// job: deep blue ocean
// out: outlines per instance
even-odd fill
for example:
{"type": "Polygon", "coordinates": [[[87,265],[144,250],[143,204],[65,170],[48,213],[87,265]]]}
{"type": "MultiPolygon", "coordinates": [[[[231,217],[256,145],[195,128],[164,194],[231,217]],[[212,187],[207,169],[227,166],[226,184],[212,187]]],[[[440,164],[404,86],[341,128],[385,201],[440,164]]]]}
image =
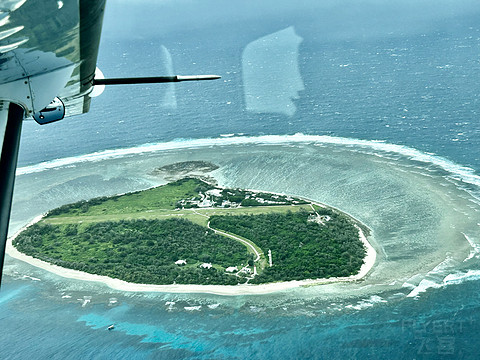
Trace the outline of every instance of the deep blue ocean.
{"type": "MultiPolygon", "coordinates": [[[[115,174],[95,185],[93,173],[81,171],[86,155],[96,153],[100,156],[88,165],[102,175],[109,154],[129,153],[125,161],[130,164],[150,161],[142,151],[128,150],[164,146],[181,161],[199,158],[225,163],[224,183],[253,187],[260,183],[268,191],[286,191],[313,196],[354,214],[374,230],[377,242],[382,243],[382,234],[395,231],[371,219],[386,219],[397,210],[380,206],[383,197],[407,215],[410,203],[418,212],[417,219],[440,229],[446,208],[458,210],[448,229],[456,228],[480,250],[478,232],[480,220],[478,205],[480,190],[480,86],[480,5],[475,1],[404,1],[397,5],[379,1],[263,1],[259,3],[236,0],[225,2],[216,0],[163,2],[144,0],[131,3],[121,0],[108,2],[98,64],[106,77],[145,76],[168,74],[221,74],[222,80],[171,85],[141,85],[107,88],[102,95],[92,100],[91,112],[42,127],[30,120],[24,123],[12,224],[22,224],[48,209],[51,193],[57,205],[100,192],[111,193],[127,191],[115,176],[131,180],[136,176],[121,168],[122,154],[115,157],[115,174]],[[288,174],[296,172],[307,174],[316,163],[346,174],[343,182],[332,182],[331,188],[310,193],[310,183],[301,184],[288,174]],[[245,145],[264,135],[286,136],[287,140],[274,149],[265,145],[249,148],[245,145]],[[309,136],[327,136],[325,151],[339,156],[321,156],[314,151],[309,136]],[[281,178],[260,177],[248,166],[264,169],[284,166],[281,178]],[[358,180],[369,184],[372,190],[360,195],[346,191],[358,180]],[[418,191],[413,177],[422,172],[422,189],[432,189],[431,196],[418,191]],[[436,205],[434,214],[422,209],[422,196],[436,205]],[[32,204],[22,195],[32,188],[40,194],[32,204]],[[372,199],[371,211],[356,204],[349,208],[349,200],[367,203],[372,199]],[[305,138],[305,144],[288,145],[292,135],[305,138]],[[217,139],[232,141],[215,149],[217,139]],[[461,208],[461,199],[471,199],[471,205],[461,208]],[[452,202],[443,202],[442,187],[452,202]],[[75,180],[62,180],[76,171],[75,180]],[[411,171],[404,179],[394,174],[411,171]],[[375,179],[383,179],[377,193],[375,179]],[[30,170],[50,166],[52,171],[30,170]],[[197,140],[205,145],[189,146],[197,140]],[[251,171],[241,176],[238,169],[251,171]],[[343,148],[334,147],[337,138],[343,148]],[[54,183],[56,192],[47,189],[54,183]]],[[[424,278],[437,285],[425,287],[420,296],[406,296],[412,291],[384,290],[376,295],[352,295],[348,300],[319,291],[302,298],[299,293],[228,297],[215,295],[126,293],[95,284],[61,278],[8,257],[0,297],[0,358],[5,359],[398,359],[477,359],[480,346],[480,263],[478,251],[440,276],[429,268],[424,278]],[[447,281],[452,273],[458,281],[447,281]],[[105,328],[115,323],[114,331],[105,328]]],[[[416,235],[413,225],[397,231],[403,236],[424,241],[431,234],[416,235]]],[[[422,244],[418,249],[426,259],[435,246],[422,244]]],[[[404,250],[401,257],[414,258],[420,252],[404,250]]],[[[386,246],[386,255],[394,246],[395,235],[386,246]]],[[[152,185],[135,178],[135,187],[152,185]]],[[[429,283],[418,279],[411,288],[429,283]]],[[[396,225],[394,214],[387,220],[396,225]]],[[[418,228],[431,229],[422,223],[418,228]]]]}

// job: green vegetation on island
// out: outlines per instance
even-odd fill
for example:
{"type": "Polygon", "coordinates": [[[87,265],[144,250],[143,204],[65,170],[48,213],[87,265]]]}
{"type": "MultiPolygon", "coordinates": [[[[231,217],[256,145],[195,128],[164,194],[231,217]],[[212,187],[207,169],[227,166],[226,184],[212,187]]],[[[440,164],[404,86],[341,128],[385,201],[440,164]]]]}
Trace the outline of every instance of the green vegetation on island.
{"type": "Polygon", "coordinates": [[[222,229],[249,239],[261,248],[271,250],[272,266],[267,266],[263,272],[250,281],[250,283],[265,283],[269,282],[320,278],[349,276],[358,272],[365,255],[364,245],[358,240],[358,231],[347,217],[323,208],[321,215],[329,217],[328,226],[322,225],[315,221],[315,217],[306,211],[290,212],[283,214],[237,215],[221,216],[214,216],[210,217],[210,223],[213,228],[222,229]]]}
{"type": "Polygon", "coordinates": [[[151,189],[115,196],[98,198],[66,205],[52,210],[40,221],[19,234],[12,244],[21,252],[60,266],[138,283],[161,284],[213,284],[230,285],[248,282],[255,283],[347,276],[358,273],[366,253],[353,219],[337,211],[319,206],[302,199],[279,194],[240,189],[224,189],[195,178],[184,178],[177,181],[151,189]]]}
{"type": "Polygon", "coordinates": [[[28,228],[16,244],[19,251],[57,265],[94,274],[99,274],[135,283],[168,284],[178,283],[185,284],[235,284],[246,281],[244,277],[228,276],[223,269],[234,263],[246,263],[253,257],[245,251],[244,245],[219,235],[187,220],[178,217],[165,220],[123,220],[116,222],[106,222],[86,224],[73,224],[61,225],[39,224],[28,228]],[[187,261],[185,266],[179,266],[174,263],[179,259],[187,261]],[[200,268],[201,263],[213,263],[212,268],[200,268]]]}
{"type": "Polygon", "coordinates": [[[210,162],[202,161],[185,161],[183,162],[179,162],[172,164],[166,165],[156,169],[152,172],[155,174],[160,174],[164,173],[171,174],[185,174],[193,172],[200,172],[205,173],[213,171],[219,168],[219,166],[210,162]]]}

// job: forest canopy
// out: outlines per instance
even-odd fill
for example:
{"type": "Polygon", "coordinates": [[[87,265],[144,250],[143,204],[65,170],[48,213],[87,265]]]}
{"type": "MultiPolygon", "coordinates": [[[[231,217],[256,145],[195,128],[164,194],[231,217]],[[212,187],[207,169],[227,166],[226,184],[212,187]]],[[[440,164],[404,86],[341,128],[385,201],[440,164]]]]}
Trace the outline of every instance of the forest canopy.
{"type": "Polygon", "coordinates": [[[232,285],[243,283],[255,284],[282,281],[350,276],[358,273],[363,262],[365,250],[354,221],[341,212],[314,204],[306,200],[285,195],[250,190],[221,188],[195,178],[185,178],[162,186],[132,193],[88,200],[62,206],[49,212],[45,218],[20,233],[13,243],[19,251],[53,264],[94,274],[104,275],[135,283],[162,284],[199,284],[232,285]]]}
{"type": "Polygon", "coordinates": [[[342,215],[329,212],[331,218],[326,226],[308,220],[313,214],[304,211],[281,214],[275,214],[212,216],[210,220],[212,227],[228,231],[249,239],[265,251],[271,250],[272,265],[265,268],[264,272],[250,281],[250,283],[264,283],[269,282],[321,278],[350,276],[357,273],[362,265],[365,254],[364,245],[358,240],[358,232],[349,219],[342,215]]]}

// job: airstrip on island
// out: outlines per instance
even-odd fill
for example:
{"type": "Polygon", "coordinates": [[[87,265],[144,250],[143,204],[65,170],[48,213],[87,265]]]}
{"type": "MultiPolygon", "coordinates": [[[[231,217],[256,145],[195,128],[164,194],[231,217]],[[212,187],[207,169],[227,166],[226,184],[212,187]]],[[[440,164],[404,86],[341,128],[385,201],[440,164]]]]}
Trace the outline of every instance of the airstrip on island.
{"type": "Polygon", "coordinates": [[[367,253],[363,234],[367,229],[347,215],[337,210],[298,197],[252,190],[223,188],[195,177],[186,177],[158,187],[131,193],[82,201],[51,210],[39,221],[28,227],[13,239],[13,244],[20,252],[54,265],[137,284],[170,285],[190,284],[201,285],[218,285],[261,284],[312,279],[357,279],[367,253]]]}

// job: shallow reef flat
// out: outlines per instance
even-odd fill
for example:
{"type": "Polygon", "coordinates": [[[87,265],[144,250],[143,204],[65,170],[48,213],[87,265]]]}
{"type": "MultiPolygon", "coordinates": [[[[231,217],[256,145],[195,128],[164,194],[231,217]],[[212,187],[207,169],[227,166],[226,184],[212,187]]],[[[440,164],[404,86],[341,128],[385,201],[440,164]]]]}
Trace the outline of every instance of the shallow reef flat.
{"type": "Polygon", "coordinates": [[[151,153],[142,148],[141,154],[123,152],[120,156],[91,161],[73,160],[69,163],[36,172],[25,170],[17,182],[12,231],[13,232],[35,217],[54,207],[87,198],[143,189],[168,182],[161,176],[152,174],[153,169],[180,161],[203,161],[217,164],[219,168],[208,173],[222,186],[254,189],[295,195],[321,202],[342,210],[359,220],[372,230],[370,241],[378,253],[375,267],[362,282],[349,284],[330,284],[293,290],[297,295],[328,296],[347,296],[351,294],[376,294],[386,291],[414,296],[429,285],[444,286],[447,275],[459,272],[469,264],[466,260],[474,249],[465,236],[475,245],[480,237],[476,219],[479,208],[475,195],[476,185],[460,179],[459,168],[434,157],[425,155],[413,149],[389,146],[372,142],[348,143],[344,144],[338,141],[326,143],[321,139],[297,139],[293,137],[282,137],[267,141],[236,138],[229,143],[200,145],[194,141],[182,145],[179,149],[172,148],[152,149],[151,153]]]}

